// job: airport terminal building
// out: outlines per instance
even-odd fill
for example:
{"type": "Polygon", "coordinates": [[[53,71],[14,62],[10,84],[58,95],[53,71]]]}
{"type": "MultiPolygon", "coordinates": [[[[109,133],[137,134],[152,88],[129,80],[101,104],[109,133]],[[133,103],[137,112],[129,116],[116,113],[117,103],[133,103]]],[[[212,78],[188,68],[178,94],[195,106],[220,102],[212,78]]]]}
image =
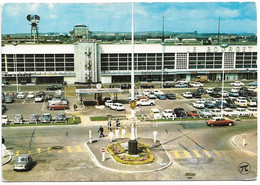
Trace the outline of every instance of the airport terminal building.
{"type": "MultiPolygon", "coordinates": [[[[107,83],[130,82],[132,54],[132,44],[100,44],[94,41],[83,41],[73,44],[29,44],[13,46],[14,45],[7,45],[3,46],[1,55],[2,59],[2,82],[16,83],[16,75],[17,73],[19,83],[60,83],[67,80],[69,83],[82,82],[98,82],[107,83]]],[[[220,80],[222,77],[222,60],[224,60],[225,81],[226,80],[256,79],[257,73],[257,45],[231,45],[224,49],[217,45],[180,45],[146,44],[135,44],[134,51],[135,81],[146,82],[160,82],[163,77],[163,81],[171,82],[180,79],[194,80],[197,75],[207,75],[210,80],[220,80]]]]}

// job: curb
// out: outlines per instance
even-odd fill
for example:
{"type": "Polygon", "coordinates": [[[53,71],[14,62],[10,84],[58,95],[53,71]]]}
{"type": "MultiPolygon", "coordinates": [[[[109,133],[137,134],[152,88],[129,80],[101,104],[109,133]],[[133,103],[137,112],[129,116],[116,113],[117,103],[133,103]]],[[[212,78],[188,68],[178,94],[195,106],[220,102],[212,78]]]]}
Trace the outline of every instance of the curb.
{"type": "Polygon", "coordinates": [[[164,146],[160,140],[160,142],[167,155],[170,160],[170,162],[165,166],[157,169],[144,171],[127,171],[119,170],[103,166],[104,165],[100,164],[96,157],[88,146],[86,142],[85,144],[87,148],[90,152],[92,156],[94,159],[94,161],[98,167],[111,171],[125,173],[138,173],[153,172],[162,170],[168,167],[172,164],[172,160],[169,155],[167,151],[166,151],[164,146]]]}
{"type": "Polygon", "coordinates": [[[7,150],[6,150],[9,155],[9,159],[4,163],[1,165],[3,166],[10,162],[12,159],[11,153],[7,150]]]}
{"type": "Polygon", "coordinates": [[[235,140],[235,139],[238,135],[235,136],[231,139],[233,140],[231,140],[233,145],[238,149],[244,152],[249,153],[253,155],[257,156],[257,154],[253,152],[246,150],[244,150],[239,147],[238,146],[234,140],[235,140]]]}

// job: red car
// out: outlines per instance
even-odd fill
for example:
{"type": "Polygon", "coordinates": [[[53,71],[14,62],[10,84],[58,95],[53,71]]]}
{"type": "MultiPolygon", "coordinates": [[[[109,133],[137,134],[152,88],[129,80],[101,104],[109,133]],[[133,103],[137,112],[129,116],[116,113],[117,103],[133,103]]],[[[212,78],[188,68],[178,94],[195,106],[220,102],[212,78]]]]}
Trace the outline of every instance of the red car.
{"type": "Polygon", "coordinates": [[[62,110],[69,109],[69,105],[61,103],[57,103],[55,104],[49,105],[49,109],[52,110],[62,110]]]}
{"type": "Polygon", "coordinates": [[[193,110],[190,110],[185,113],[190,117],[198,117],[199,115],[197,111],[193,110]]]}
{"type": "Polygon", "coordinates": [[[209,126],[220,125],[225,125],[232,126],[234,125],[234,121],[232,120],[226,119],[222,117],[213,117],[212,119],[207,121],[207,125],[209,126]]]}

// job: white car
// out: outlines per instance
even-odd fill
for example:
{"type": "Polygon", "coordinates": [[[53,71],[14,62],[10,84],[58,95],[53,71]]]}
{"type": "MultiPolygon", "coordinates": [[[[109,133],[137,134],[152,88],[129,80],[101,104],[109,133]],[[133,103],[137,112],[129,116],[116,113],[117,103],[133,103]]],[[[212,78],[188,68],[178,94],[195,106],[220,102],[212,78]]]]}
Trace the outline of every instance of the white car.
{"type": "Polygon", "coordinates": [[[144,96],[146,96],[151,93],[150,92],[149,90],[144,90],[143,92],[144,96]]]}
{"type": "Polygon", "coordinates": [[[153,94],[151,93],[146,96],[150,99],[156,99],[156,96],[153,94]]]}
{"type": "Polygon", "coordinates": [[[247,90],[250,90],[256,92],[257,92],[257,91],[256,87],[251,87],[247,90]]]}
{"type": "Polygon", "coordinates": [[[31,99],[35,98],[35,96],[34,92],[28,92],[27,99],[31,99]]]}
{"type": "Polygon", "coordinates": [[[257,117],[257,108],[255,107],[250,107],[247,111],[249,112],[249,116],[252,116],[257,117]]]}
{"type": "Polygon", "coordinates": [[[240,88],[241,87],[234,87],[229,91],[231,92],[235,92],[235,93],[239,92],[240,88]]]}
{"type": "Polygon", "coordinates": [[[247,102],[247,106],[254,107],[258,106],[257,105],[257,100],[255,99],[248,99],[247,102]]]}
{"type": "Polygon", "coordinates": [[[213,88],[209,88],[205,91],[209,94],[213,93],[213,88]]]}
{"type": "Polygon", "coordinates": [[[150,106],[155,105],[154,101],[146,99],[139,99],[141,100],[137,101],[137,106],[150,106]]]}
{"type": "Polygon", "coordinates": [[[230,83],[230,86],[241,87],[239,86],[244,86],[244,83],[243,83],[239,81],[235,81],[234,83],[230,83]]]}
{"type": "Polygon", "coordinates": [[[211,113],[213,117],[218,117],[222,116],[222,114],[221,109],[213,109],[212,108],[211,113]]]}
{"type": "Polygon", "coordinates": [[[111,107],[111,106],[113,103],[113,101],[111,100],[106,100],[105,105],[105,106],[110,107],[111,107]]]}
{"type": "Polygon", "coordinates": [[[237,112],[232,109],[228,108],[226,108],[222,111],[225,111],[223,112],[224,116],[231,117],[237,117],[238,116],[237,112]]]}
{"type": "Polygon", "coordinates": [[[188,81],[186,79],[182,79],[177,81],[178,84],[182,83],[186,83],[187,85],[188,81]]]}
{"type": "Polygon", "coordinates": [[[119,103],[114,103],[109,107],[113,110],[120,111],[125,110],[125,108],[123,104],[119,103]]]}
{"type": "Polygon", "coordinates": [[[242,97],[238,97],[240,98],[236,98],[238,99],[234,101],[235,104],[240,107],[247,107],[247,102],[246,98],[242,97]]]}
{"type": "Polygon", "coordinates": [[[35,97],[35,102],[43,102],[44,101],[44,97],[39,95],[35,97]]]}
{"type": "Polygon", "coordinates": [[[167,109],[162,112],[162,117],[166,117],[164,118],[169,119],[175,117],[177,116],[175,115],[173,110],[169,109],[167,109]]]}
{"type": "Polygon", "coordinates": [[[204,108],[205,106],[204,107],[204,102],[200,101],[197,101],[193,103],[193,107],[200,109],[204,108]]]}
{"type": "Polygon", "coordinates": [[[195,82],[192,84],[190,84],[192,88],[193,87],[201,87],[205,86],[201,83],[199,82],[195,82]]]}
{"type": "Polygon", "coordinates": [[[152,91],[155,96],[159,94],[161,91],[156,89],[152,91]]]}
{"type": "Polygon", "coordinates": [[[185,92],[184,94],[183,92],[183,97],[188,98],[192,98],[193,96],[191,92],[185,92]]]}
{"type": "Polygon", "coordinates": [[[151,117],[154,119],[160,119],[161,118],[160,111],[156,108],[152,108],[150,112],[151,117]]]}
{"type": "Polygon", "coordinates": [[[1,122],[2,120],[2,125],[5,125],[10,124],[9,119],[7,115],[2,115],[2,119],[1,122]]]}
{"type": "Polygon", "coordinates": [[[226,91],[222,91],[224,92],[221,92],[221,96],[223,93],[223,97],[228,97],[229,95],[230,94],[226,91]]]}
{"type": "Polygon", "coordinates": [[[18,92],[17,97],[17,99],[24,99],[25,97],[25,93],[23,92],[18,92]]]}
{"type": "Polygon", "coordinates": [[[248,113],[250,112],[248,111],[244,108],[237,108],[236,111],[239,117],[248,117],[252,114],[248,113]]]}

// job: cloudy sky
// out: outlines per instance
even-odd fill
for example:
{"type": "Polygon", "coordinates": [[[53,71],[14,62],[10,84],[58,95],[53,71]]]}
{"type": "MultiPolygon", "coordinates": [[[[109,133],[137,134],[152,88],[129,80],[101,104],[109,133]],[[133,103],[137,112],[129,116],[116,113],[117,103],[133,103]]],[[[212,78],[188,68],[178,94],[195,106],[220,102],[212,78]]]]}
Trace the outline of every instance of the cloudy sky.
{"type": "MultiPolygon", "coordinates": [[[[199,33],[217,33],[218,27],[218,17],[221,16],[221,33],[257,33],[256,7],[255,3],[251,3],[245,2],[241,3],[237,2],[211,2],[205,3],[191,2],[181,3],[134,3],[134,23],[135,31],[161,31],[162,27],[162,17],[165,16],[165,30],[175,32],[191,32],[196,31],[199,33]]],[[[79,24],[84,24],[88,26],[91,31],[126,32],[131,32],[131,3],[119,3],[79,4],[20,4],[17,3],[13,4],[4,4],[2,11],[2,21],[1,26],[2,30],[2,34],[13,33],[30,33],[30,25],[26,18],[27,14],[36,14],[40,16],[41,20],[39,25],[40,29],[40,33],[53,32],[62,32],[67,33],[72,30],[74,25],[79,24]]]]}

